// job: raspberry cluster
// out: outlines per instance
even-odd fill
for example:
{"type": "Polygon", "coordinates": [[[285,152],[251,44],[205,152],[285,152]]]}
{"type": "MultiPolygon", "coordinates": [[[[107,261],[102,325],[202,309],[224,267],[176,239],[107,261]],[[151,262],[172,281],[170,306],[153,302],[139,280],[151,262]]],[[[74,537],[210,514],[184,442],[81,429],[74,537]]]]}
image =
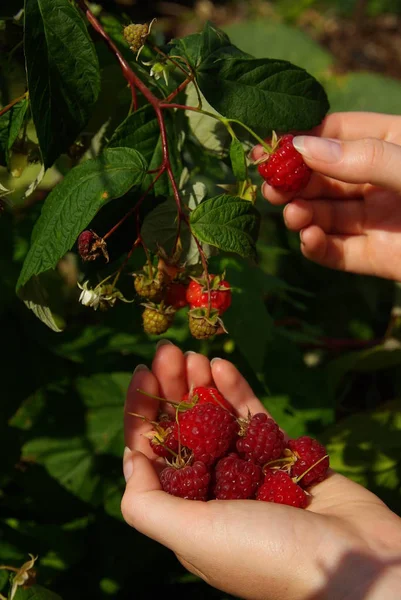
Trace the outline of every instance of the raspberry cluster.
{"type": "Polygon", "coordinates": [[[248,499],[271,502],[304,508],[308,505],[311,495],[307,488],[321,481],[326,477],[329,466],[329,458],[323,445],[307,436],[286,441],[277,423],[265,413],[249,414],[247,418],[238,418],[234,409],[218,390],[212,387],[197,387],[183,397],[180,403],[176,405],[175,418],[162,416],[148,436],[151,447],[157,456],[165,458],[166,465],[159,475],[164,491],[183,498],[204,501],[215,499],[221,500],[248,499]]]}
{"type": "Polygon", "coordinates": [[[146,308],[142,314],[144,331],[148,333],[160,335],[166,332],[173,322],[175,313],[182,308],[188,306],[188,324],[192,336],[197,339],[206,339],[226,330],[220,317],[229,307],[231,303],[231,286],[221,275],[208,274],[209,286],[206,277],[188,279],[181,271],[172,277],[170,273],[159,268],[150,269],[146,265],[142,271],[134,275],[134,284],[137,294],[147,301],[142,305],[146,308]]]}

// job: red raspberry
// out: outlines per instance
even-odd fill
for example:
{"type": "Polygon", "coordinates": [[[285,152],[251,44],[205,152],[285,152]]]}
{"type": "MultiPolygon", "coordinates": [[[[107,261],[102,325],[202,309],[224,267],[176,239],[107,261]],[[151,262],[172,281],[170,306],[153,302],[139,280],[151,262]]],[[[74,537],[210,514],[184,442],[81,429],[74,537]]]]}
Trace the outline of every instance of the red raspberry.
{"type": "Polygon", "coordinates": [[[263,465],[269,461],[274,460],[280,457],[284,448],[284,437],[278,426],[273,419],[269,418],[265,413],[258,413],[252,416],[250,420],[240,420],[241,428],[239,435],[241,436],[236,443],[237,451],[247,459],[252,461],[258,464],[263,465]]]}
{"type": "Polygon", "coordinates": [[[183,396],[182,401],[195,404],[202,404],[211,403],[219,406],[225,408],[232,413],[235,411],[231,405],[215,387],[208,387],[200,386],[194,388],[189,392],[183,396]]]}
{"type": "Polygon", "coordinates": [[[258,165],[259,174],[264,178],[269,185],[284,192],[295,192],[299,191],[306,186],[309,181],[311,174],[311,169],[306,165],[302,156],[294,147],[292,141],[294,136],[288,133],[279,139],[278,145],[268,157],[267,160],[258,165]]]}
{"type": "Polygon", "coordinates": [[[177,310],[186,306],[187,304],[186,293],[187,289],[185,285],[181,283],[171,283],[167,288],[164,300],[167,306],[172,306],[177,310]]]}
{"type": "Polygon", "coordinates": [[[205,464],[198,461],[191,466],[185,466],[181,468],[177,468],[173,466],[166,467],[160,474],[160,479],[163,490],[172,495],[187,499],[203,501],[207,501],[210,480],[211,476],[205,464]]]}
{"type": "Polygon", "coordinates": [[[264,481],[257,492],[256,499],[262,501],[283,504],[301,508],[305,508],[308,502],[308,497],[302,488],[295,483],[288,474],[283,471],[270,471],[266,476],[264,481]]]}
{"type": "Polygon", "coordinates": [[[319,482],[325,478],[329,467],[329,457],[324,458],[327,454],[326,448],[316,440],[307,436],[303,436],[297,439],[289,441],[287,445],[294,454],[294,461],[290,472],[292,477],[300,478],[300,486],[306,487],[319,482]],[[301,477],[309,468],[312,469],[301,478],[301,477]],[[321,459],[324,459],[312,468],[311,467],[321,459]]]}
{"type": "Polygon", "coordinates": [[[258,487],[263,478],[262,468],[250,461],[246,461],[240,458],[235,453],[231,453],[218,461],[215,470],[215,479],[214,494],[217,499],[247,499],[254,498],[258,487]]]}
{"type": "Polygon", "coordinates": [[[109,259],[106,242],[99,236],[94,232],[90,230],[84,230],[79,236],[77,241],[78,251],[80,256],[83,261],[92,261],[96,260],[99,256],[103,255],[107,263],[109,259]]]}
{"type": "MultiPolygon", "coordinates": [[[[229,282],[216,275],[209,275],[210,285],[211,290],[210,295],[211,308],[218,310],[218,314],[221,315],[228,309],[231,303],[231,288],[229,282]]],[[[188,286],[186,294],[187,301],[191,308],[200,308],[208,306],[208,301],[207,280],[203,279],[192,280],[188,286]]]]}
{"type": "Polygon", "coordinates": [[[197,404],[192,408],[178,414],[178,422],[173,431],[174,437],[193,452],[194,460],[203,462],[207,465],[213,464],[215,460],[225,454],[232,445],[237,434],[238,428],[236,418],[225,409],[211,403],[206,404],[197,404]]]}
{"type": "Polygon", "coordinates": [[[149,439],[150,445],[155,454],[161,457],[171,459],[173,455],[172,453],[178,453],[179,449],[178,441],[173,437],[173,430],[175,425],[175,421],[166,419],[157,423],[155,430],[146,435],[149,439]]]}

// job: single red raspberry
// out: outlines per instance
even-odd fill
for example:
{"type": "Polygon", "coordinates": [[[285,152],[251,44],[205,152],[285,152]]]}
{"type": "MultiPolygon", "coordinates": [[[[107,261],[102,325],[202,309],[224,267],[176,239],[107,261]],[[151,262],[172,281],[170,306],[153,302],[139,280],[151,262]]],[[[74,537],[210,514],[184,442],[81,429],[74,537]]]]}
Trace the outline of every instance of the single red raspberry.
{"type": "Polygon", "coordinates": [[[289,440],[288,447],[293,453],[294,463],[292,464],[290,473],[292,477],[298,477],[301,487],[306,487],[321,481],[326,477],[329,466],[329,459],[326,448],[316,440],[306,435],[294,440],[289,440]],[[304,476],[301,475],[308,471],[304,476]]]}
{"type": "MultiPolygon", "coordinates": [[[[218,310],[218,315],[221,315],[228,309],[231,304],[231,285],[221,276],[213,275],[209,275],[210,287],[210,308],[218,310]]],[[[197,308],[208,307],[209,297],[208,299],[207,282],[206,278],[200,279],[193,279],[188,286],[186,296],[187,301],[191,308],[197,308]]]]}
{"type": "Polygon", "coordinates": [[[306,186],[309,181],[311,174],[311,169],[306,165],[302,156],[294,147],[292,142],[294,135],[288,134],[280,138],[276,147],[266,160],[258,165],[259,174],[273,187],[285,192],[295,192],[299,191],[306,186]]]}
{"type": "Polygon", "coordinates": [[[229,455],[219,460],[215,468],[215,475],[214,496],[218,499],[249,499],[254,498],[258,487],[263,479],[263,473],[261,467],[249,461],[244,460],[234,453],[230,453],[229,455]]]}
{"type": "Polygon", "coordinates": [[[207,465],[211,465],[219,458],[225,454],[232,445],[238,432],[238,424],[234,416],[225,409],[211,403],[205,404],[197,404],[192,408],[178,413],[178,421],[173,431],[173,436],[184,446],[188,448],[193,452],[194,460],[203,462],[207,465]]]}
{"type": "Polygon", "coordinates": [[[276,503],[288,505],[300,508],[305,508],[308,502],[308,497],[302,488],[294,482],[288,474],[283,471],[270,471],[267,474],[263,483],[259,488],[256,496],[256,500],[276,503]]]}
{"type": "Polygon", "coordinates": [[[148,438],[152,449],[158,456],[170,459],[179,452],[179,445],[173,434],[173,430],[175,425],[175,421],[165,419],[167,420],[160,421],[155,425],[155,429],[148,434],[145,434],[148,438]]]}
{"type": "Polygon", "coordinates": [[[186,306],[187,304],[186,293],[187,289],[185,285],[181,283],[172,283],[167,287],[164,300],[166,305],[172,306],[177,310],[186,306]]]}
{"type": "Polygon", "coordinates": [[[274,420],[270,418],[264,413],[257,413],[249,419],[241,419],[240,422],[241,429],[239,433],[241,437],[237,440],[236,445],[237,451],[245,458],[258,464],[263,465],[269,461],[274,460],[280,457],[284,448],[284,438],[283,434],[274,420]]]}
{"type": "Polygon", "coordinates": [[[226,409],[232,413],[234,413],[234,409],[231,405],[217,389],[213,387],[198,386],[194,388],[183,396],[182,402],[187,402],[193,404],[202,404],[211,403],[217,405],[226,409]]]}
{"type": "Polygon", "coordinates": [[[160,479],[163,490],[172,495],[187,499],[203,501],[207,500],[211,476],[205,464],[199,461],[195,461],[192,466],[188,465],[180,468],[173,466],[166,467],[160,474],[160,479]]]}

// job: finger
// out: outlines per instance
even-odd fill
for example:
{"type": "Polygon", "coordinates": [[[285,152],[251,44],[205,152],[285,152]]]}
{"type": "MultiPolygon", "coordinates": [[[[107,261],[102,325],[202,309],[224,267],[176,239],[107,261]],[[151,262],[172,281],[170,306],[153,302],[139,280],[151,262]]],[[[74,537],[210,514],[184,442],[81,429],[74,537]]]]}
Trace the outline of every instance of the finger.
{"type": "MultiPolygon", "coordinates": [[[[303,198],[311,199],[322,198],[322,197],[335,199],[340,198],[354,198],[363,195],[366,188],[366,184],[345,183],[326,176],[319,173],[312,173],[310,181],[305,189],[301,193],[303,198]]],[[[262,195],[273,205],[282,205],[287,203],[292,200],[295,196],[300,194],[300,192],[282,192],[272,187],[265,182],[261,186],[262,195]]]]}
{"type": "Polygon", "coordinates": [[[139,365],[135,370],[128,389],[126,398],[124,414],[124,425],[125,443],[128,448],[138,450],[150,457],[155,456],[150,447],[149,440],[143,435],[153,428],[149,421],[154,421],[157,417],[159,402],[154,399],[144,395],[138,390],[142,390],[152,395],[159,395],[159,386],[156,378],[148,368],[144,365],[139,365]],[[130,413],[136,413],[145,417],[147,421],[129,414],[130,413]]]}
{"type": "Polygon", "coordinates": [[[353,112],[351,111],[334,113],[327,116],[320,125],[313,130],[313,135],[334,138],[338,138],[344,140],[358,140],[365,137],[368,128],[371,136],[382,140],[391,141],[395,136],[397,131],[401,130],[401,116],[388,115],[370,112],[353,112]]]}
{"type": "Polygon", "coordinates": [[[303,154],[305,161],[313,170],[338,180],[349,183],[370,184],[380,186],[397,192],[401,192],[401,170],[399,166],[401,162],[401,146],[373,138],[367,138],[354,141],[342,142],[325,138],[309,136],[296,136],[293,141],[294,145],[299,152],[303,154]]]}
{"type": "Polygon", "coordinates": [[[221,393],[230,403],[235,409],[241,417],[246,417],[249,411],[253,414],[260,412],[267,412],[263,405],[255,395],[253,391],[245,379],[230,361],[222,359],[213,359],[211,362],[212,375],[217,387],[221,393]]]}
{"type": "MultiPolygon", "coordinates": [[[[375,268],[370,259],[369,237],[365,235],[359,235],[349,236],[345,235],[327,234],[319,227],[315,225],[311,225],[301,231],[301,251],[305,257],[325,267],[362,274],[378,275],[375,268]]],[[[386,277],[386,274],[380,275],[386,277]]]]}
{"type": "Polygon", "coordinates": [[[214,385],[209,359],[202,354],[191,352],[187,352],[185,356],[187,376],[187,384],[188,388],[202,386],[208,387],[214,385]]]}
{"type": "Polygon", "coordinates": [[[161,396],[168,400],[172,400],[177,402],[181,401],[183,395],[188,391],[186,373],[186,365],[183,353],[178,347],[169,342],[163,341],[162,345],[159,341],[152,365],[152,370],[159,383],[161,396]]]}
{"type": "Polygon", "coordinates": [[[333,201],[324,199],[307,201],[302,199],[296,199],[285,206],[283,214],[286,225],[290,230],[299,231],[313,224],[318,226],[326,233],[334,233],[350,235],[363,235],[365,228],[365,203],[361,200],[333,201]]]}

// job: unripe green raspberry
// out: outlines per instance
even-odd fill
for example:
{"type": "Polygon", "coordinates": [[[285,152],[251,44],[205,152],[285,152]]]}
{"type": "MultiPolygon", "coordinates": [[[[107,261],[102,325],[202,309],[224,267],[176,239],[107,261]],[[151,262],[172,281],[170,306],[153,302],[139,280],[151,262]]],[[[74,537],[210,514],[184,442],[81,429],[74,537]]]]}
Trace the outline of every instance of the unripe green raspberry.
{"type": "Polygon", "coordinates": [[[123,33],[124,37],[130,46],[130,49],[134,52],[138,52],[145,42],[147,37],[149,33],[149,24],[130,24],[124,28],[123,33]]]}
{"type": "Polygon", "coordinates": [[[142,315],[144,331],[149,334],[159,335],[167,331],[172,323],[174,317],[175,311],[170,307],[165,308],[161,305],[149,304],[145,304],[145,309],[142,315]]]}

